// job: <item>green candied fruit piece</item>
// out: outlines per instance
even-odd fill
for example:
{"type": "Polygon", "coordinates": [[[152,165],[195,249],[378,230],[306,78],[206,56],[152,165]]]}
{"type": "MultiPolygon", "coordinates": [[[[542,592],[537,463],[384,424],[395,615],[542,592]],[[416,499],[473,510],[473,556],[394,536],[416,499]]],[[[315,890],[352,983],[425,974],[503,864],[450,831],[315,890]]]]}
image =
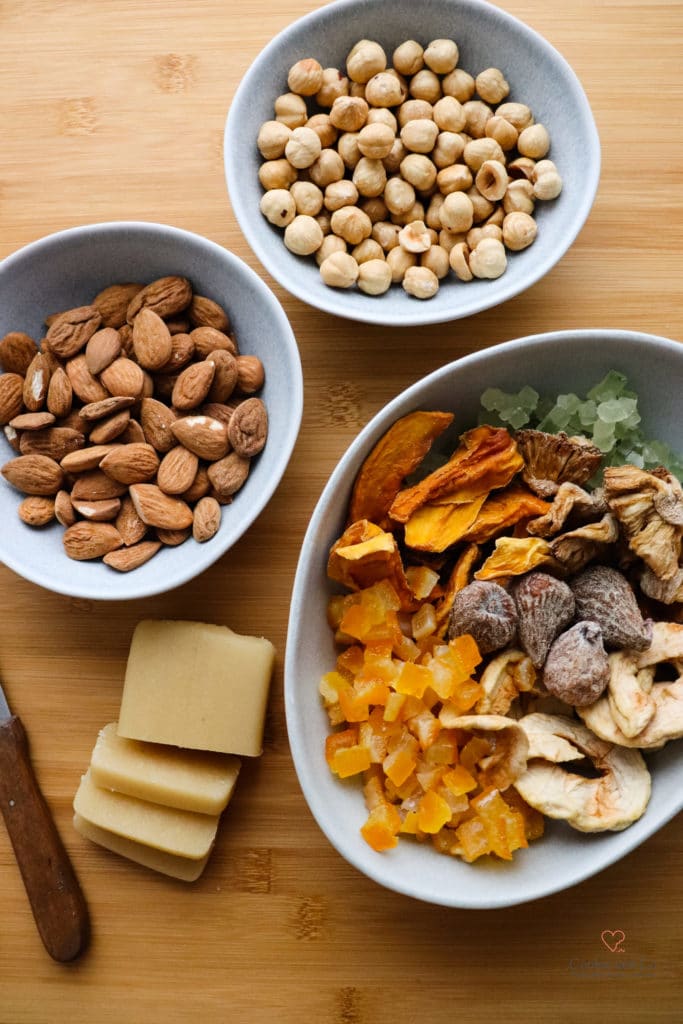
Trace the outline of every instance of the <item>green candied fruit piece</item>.
{"type": "Polygon", "coordinates": [[[538,429],[545,432],[554,433],[564,431],[571,418],[571,414],[555,405],[539,424],[538,429]]]}
{"type": "Polygon", "coordinates": [[[572,393],[558,395],[556,402],[556,406],[573,414],[577,412],[581,404],[581,402],[578,396],[572,393]]]}
{"type": "Polygon", "coordinates": [[[481,394],[480,403],[487,411],[498,411],[505,406],[508,397],[501,389],[495,388],[488,388],[481,394]]]}
{"type": "Polygon", "coordinates": [[[529,423],[529,414],[527,410],[523,408],[516,408],[518,409],[511,410],[505,417],[506,422],[514,429],[516,430],[520,429],[529,423]]]}
{"type": "Polygon", "coordinates": [[[597,407],[597,414],[599,419],[606,423],[615,424],[627,420],[637,408],[637,402],[633,399],[621,397],[621,398],[607,400],[599,403],[597,407]]]}
{"type": "Polygon", "coordinates": [[[579,421],[582,427],[592,427],[597,418],[597,405],[592,399],[581,403],[577,411],[579,421]]]}
{"type": "Polygon", "coordinates": [[[611,424],[607,424],[599,419],[594,426],[592,438],[593,443],[604,453],[611,451],[614,447],[615,443],[615,438],[613,429],[611,424]]]}
{"type": "MultiPolygon", "coordinates": [[[[599,402],[607,401],[621,396],[627,393],[625,389],[627,382],[627,378],[621,373],[615,370],[610,370],[603,379],[587,392],[587,398],[599,402]]],[[[635,397],[632,392],[627,392],[629,397],[635,397]]]]}
{"type": "Polygon", "coordinates": [[[522,388],[516,397],[520,407],[528,412],[533,412],[537,407],[539,399],[539,393],[530,386],[527,385],[522,388]]]}

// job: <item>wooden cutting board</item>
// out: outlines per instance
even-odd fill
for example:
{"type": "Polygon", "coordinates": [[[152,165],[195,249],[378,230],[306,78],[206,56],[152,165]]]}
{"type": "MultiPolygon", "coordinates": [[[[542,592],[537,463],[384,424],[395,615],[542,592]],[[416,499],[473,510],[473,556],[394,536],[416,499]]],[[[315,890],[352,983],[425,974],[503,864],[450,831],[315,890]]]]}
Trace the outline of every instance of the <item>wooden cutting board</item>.
{"type": "Polygon", "coordinates": [[[683,905],[683,821],[679,818],[618,864],[574,889],[520,908],[476,913],[430,907],[381,889],[340,859],[317,828],[301,795],[289,755],[283,710],[282,671],[289,597],[302,536],[317,498],[336,461],[369,418],[402,388],[448,360],[513,337],[553,329],[604,326],[640,329],[683,340],[683,213],[680,190],[683,5],[645,0],[609,3],[506,0],[500,5],[542,33],[574,66],[592,103],[603,144],[603,176],[593,212],[571,251],[543,281],[503,306],[465,321],[422,329],[387,330],[333,319],[288,296],[261,270],[242,237],[225,194],[221,148],[225,115],[241,76],[265,43],[292,20],[320,6],[316,1],[100,0],[0,2],[0,257],[58,228],[111,219],[161,220],[205,235],[242,256],[275,289],[298,337],[305,376],[305,415],[294,457],[272,502],[238,546],[198,579],[160,598],[117,604],[78,601],[45,592],[0,566],[0,669],[10,701],[29,731],[36,770],[88,898],[93,924],[92,947],[80,961],[66,969],[48,960],[36,932],[5,831],[0,828],[0,1024],[121,1024],[125,1022],[329,1022],[333,1024],[450,1024],[454,1021],[573,1022],[585,1020],[670,1021],[680,1019],[680,948],[683,905]],[[142,617],[196,617],[268,635],[279,649],[263,759],[246,767],[203,879],[191,888],[154,875],[86,843],[71,828],[71,802],[100,727],[116,717],[131,630],[142,617]]]}

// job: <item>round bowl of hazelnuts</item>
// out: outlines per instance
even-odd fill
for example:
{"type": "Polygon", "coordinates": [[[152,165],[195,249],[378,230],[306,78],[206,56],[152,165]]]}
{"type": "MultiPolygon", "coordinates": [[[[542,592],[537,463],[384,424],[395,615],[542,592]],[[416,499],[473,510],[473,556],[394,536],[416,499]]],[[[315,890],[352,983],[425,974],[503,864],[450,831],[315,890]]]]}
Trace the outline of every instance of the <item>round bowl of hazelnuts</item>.
{"type": "Polygon", "coordinates": [[[587,218],[596,193],[600,170],[600,144],[587,97],[569,64],[545,39],[508,13],[479,0],[431,0],[417,8],[407,0],[339,0],[293,23],[274,39],[251,64],[234,97],[227,118],[224,143],[225,172],[232,207],[249,244],[268,272],[295,296],[320,309],[359,321],[400,326],[444,322],[465,317],[508,300],[541,279],[565,254],[587,218]]]}
{"type": "Polygon", "coordinates": [[[0,268],[0,508],[0,559],[18,574],[55,592],[86,598],[133,599],[169,590],[198,575],[234,545],[265,507],[285,471],[298,434],[303,406],[302,370],[295,338],[278,300],[249,267],[219,245],[181,229],[153,223],[115,222],[72,228],[36,241],[5,259],[0,268]]]}

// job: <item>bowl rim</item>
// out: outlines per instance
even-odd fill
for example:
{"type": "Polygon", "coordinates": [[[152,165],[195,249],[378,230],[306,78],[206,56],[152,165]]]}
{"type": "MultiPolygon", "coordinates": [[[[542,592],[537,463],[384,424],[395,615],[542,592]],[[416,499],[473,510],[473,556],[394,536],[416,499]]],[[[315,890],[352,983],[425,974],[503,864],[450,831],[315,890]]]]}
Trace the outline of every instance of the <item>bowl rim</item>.
{"type": "MultiPolygon", "coordinates": [[[[3,270],[63,243],[94,233],[105,237],[123,232],[140,233],[150,232],[157,240],[165,236],[207,251],[209,257],[224,261],[232,272],[245,275],[268,307],[281,332],[293,372],[288,391],[289,413],[287,428],[278,439],[280,449],[274,469],[265,479],[257,500],[244,511],[237,536],[220,541],[220,534],[215,538],[217,545],[200,545],[194,559],[181,571],[158,574],[145,586],[131,587],[131,593],[104,592],[100,581],[87,586],[69,586],[69,575],[65,574],[63,584],[58,580],[47,584],[38,569],[27,569],[11,549],[6,549],[0,542],[0,561],[19,576],[52,592],[75,598],[108,601],[137,600],[172,591],[202,574],[235,546],[266,508],[286,471],[299,435],[303,412],[303,374],[299,348],[290,323],[277,297],[257,273],[233,252],[200,234],[156,221],[115,220],[73,226],[48,234],[26,244],[0,261],[0,279],[3,270]]],[[[132,585],[135,581],[134,572],[130,576],[132,585]]]]}
{"type": "Polygon", "coordinates": [[[248,108],[252,79],[263,66],[267,65],[284,40],[313,24],[332,18],[337,9],[362,5],[365,0],[333,0],[320,9],[310,12],[284,27],[257,55],[243,76],[235,92],[226,117],[223,142],[224,168],[228,196],[236,219],[248,244],[267,272],[292,295],[314,308],[354,321],[385,326],[422,326],[456,321],[498,306],[526,291],[544,277],[566,254],[587,221],[598,190],[601,172],[601,147],[596,122],[585,91],[576,73],[563,55],[537,31],[517,17],[485,0],[467,0],[467,6],[474,11],[493,13],[541,50],[560,67],[572,87],[587,134],[585,149],[586,161],[584,168],[586,175],[570,225],[559,246],[555,246],[542,260],[530,266],[522,283],[505,279],[505,275],[493,282],[492,295],[470,308],[440,310],[427,301],[416,300],[414,312],[402,309],[397,312],[386,311],[383,303],[371,300],[358,311],[348,310],[338,289],[329,288],[329,301],[312,300],[305,278],[282,267],[281,255],[275,247],[260,239],[258,233],[251,230],[251,221],[256,212],[243,199],[239,190],[231,190],[230,181],[240,180],[240,147],[234,142],[243,135],[240,122],[243,108],[248,108]]]}
{"type": "Polygon", "coordinates": [[[337,853],[361,873],[383,887],[421,901],[446,907],[473,910],[487,910],[530,903],[573,887],[622,859],[663,827],[683,809],[683,792],[650,826],[644,826],[642,818],[622,833],[606,833],[612,836],[630,836],[616,856],[610,850],[596,845],[593,860],[584,868],[578,867],[558,880],[549,879],[530,895],[514,895],[486,899],[468,898],[467,893],[455,892],[451,898],[435,898],[418,891],[419,887],[408,878],[397,881],[384,876],[381,858],[371,859],[356,854],[351,843],[341,843],[328,822],[329,808],[306,772],[303,717],[298,715],[296,662],[302,638],[299,634],[304,620],[305,588],[313,572],[314,558],[321,558],[320,550],[315,549],[315,538],[329,514],[326,507],[348,474],[347,465],[362,455],[366,455],[399,415],[405,415],[422,390],[459,369],[475,365],[494,355],[532,349],[552,343],[558,345],[576,340],[597,342],[607,334],[618,344],[638,347],[648,342],[666,349],[683,360],[683,343],[662,336],[605,326],[544,332],[516,338],[469,354],[447,363],[411,384],[382,407],[368,422],[341,455],[319,497],[303,539],[291,594],[284,664],[284,695],[286,724],[291,754],[299,784],[311,814],[319,827],[337,853]]]}

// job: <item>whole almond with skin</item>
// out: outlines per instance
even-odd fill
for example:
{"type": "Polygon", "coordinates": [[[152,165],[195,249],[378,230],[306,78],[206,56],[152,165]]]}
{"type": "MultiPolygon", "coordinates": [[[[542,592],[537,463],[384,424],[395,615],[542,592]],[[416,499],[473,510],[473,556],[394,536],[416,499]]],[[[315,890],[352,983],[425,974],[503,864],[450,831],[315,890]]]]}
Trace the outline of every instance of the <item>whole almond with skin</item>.
{"type": "Polygon", "coordinates": [[[197,474],[199,461],[197,455],[191,452],[182,445],[177,445],[166,454],[159,465],[156,481],[161,490],[168,494],[175,495],[181,495],[189,489],[197,474]]]}
{"type": "Polygon", "coordinates": [[[126,546],[130,546],[139,542],[145,535],[148,529],[147,525],[141,520],[129,495],[125,495],[121,500],[121,506],[115,522],[116,527],[121,535],[126,546]]]}
{"type": "Polygon", "coordinates": [[[172,392],[172,402],[174,407],[181,411],[187,411],[195,408],[203,402],[209,392],[215,375],[216,365],[208,360],[194,363],[184,369],[179,375],[172,392]]]}
{"type": "Polygon", "coordinates": [[[150,308],[161,317],[171,317],[184,311],[190,304],[192,297],[192,289],[189,281],[185,278],[178,276],[167,276],[150,283],[134,296],[128,307],[126,320],[131,325],[141,309],[146,307],[150,308]]]}
{"type": "Polygon", "coordinates": [[[60,524],[65,527],[73,525],[76,521],[76,515],[68,491],[61,490],[56,493],[54,507],[55,517],[60,524]]]}
{"type": "Polygon", "coordinates": [[[14,452],[20,452],[20,436],[17,431],[8,424],[5,424],[2,429],[7,442],[14,452]]]}
{"type": "Polygon", "coordinates": [[[265,380],[265,372],[261,359],[255,356],[245,355],[237,356],[238,380],[237,385],[240,391],[248,395],[254,394],[263,387],[265,380]]]}
{"type": "Polygon", "coordinates": [[[46,402],[48,410],[56,417],[61,418],[68,415],[71,411],[73,399],[73,389],[65,369],[60,365],[51,373],[46,402]]]}
{"type": "Polygon", "coordinates": [[[218,531],[221,521],[221,508],[217,500],[211,497],[203,497],[197,504],[194,511],[193,536],[197,542],[203,543],[211,539],[218,531]]]}
{"type": "Polygon", "coordinates": [[[22,431],[40,430],[55,423],[55,416],[48,412],[38,412],[34,413],[22,413],[12,419],[9,424],[15,429],[22,431]]]}
{"type": "Polygon", "coordinates": [[[194,344],[197,355],[202,358],[206,358],[212,351],[221,350],[226,350],[237,356],[237,347],[233,339],[223,332],[212,327],[206,326],[198,327],[191,331],[190,336],[194,344]]]}
{"type": "Polygon", "coordinates": [[[193,512],[186,503],[179,499],[171,497],[154,484],[141,483],[131,485],[129,493],[138,514],[147,525],[165,529],[176,530],[191,526],[193,519],[193,512]]]}
{"type": "Polygon", "coordinates": [[[52,522],[55,517],[55,501],[52,497],[30,496],[22,501],[19,506],[18,511],[19,516],[27,525],[34,526],[44,526],[52,522]]]}
{"type": "Polygon", "coordinates": [[[111,327],[104,327],[94,333],[87,343],[84,354],[87,366],[91,373],[96,376],[116,359],[121,354],[122,348],[119,331],[111,327]]]}
{"type": "Polygon", "coordinates": [[[75,481],[71,493],[72,502],[76,500],[97,501],[120,497],[126,493],[126,485],[108,476],[100,470],[96,469],[81,474],[75,481]]]}
{"type": "Polygon", "coordinates": [[[125,429],[120,436],[116,439],[117,443],[125,444],[136,443],[146,443],[145,435],[139,422],[134,419],[130,419],[125,429]]]}
{"type": "Polygon", "coordinates": [[[134,355],[132,326],[126,323],[118,330],[122,351],[122,353],[130,357],[134,355]]]}
{"type": "Polygon", "coordinates": [[[50,378],[57,369],[63,365],[61,360],[52,352],[46,338],[42,338],[40,345],[39,350],[45,358],[50,378]]]}
{"type": "Polygon", "coordinates": [[[140,409],[140,422],[146,440],[159,452],[164,453],[170,450],[177,442],[171,428],[177,417],[174,411],[163,403],[153,398],[143,398],[140,409]]]}
{"type": "Polygon", "coordinates": [[[224,403],[230,398],[237,384],[238,374],[237,360],[228,350],[215,350],[206,357],[206,363],[214,363],[215,371],[212,383],[207,395],[208,403],[224,403]]]}
{"type": "Polygon", "coordinates": [[[246,458],[254,457],[262,450],[266,442],[268,430],[268,420],[266,408],[262,401],[257,398],[251,398],[240,404],[234,412],[228,428],[228,437],[234,451],[246,458]]]}
{"type": "Polygon", "coordinates": [[[100,470],[112,479],[126,485],[143,482],[152,479],[159,469],[159,460],[155,449],[147,443],[122,445],[112,450],[106,454],[99,464],[100,470]]]}
{"type": "Polygon", "coordinates": [[[208,476],[218,498],[224,499],[232,497],[242,486],[246,480],[249,473],[251,464],[250,460],[241,456],[235,452],[231,452],[230,454],[210,465],[207,470],[208,476]]]}
{"type": "Polygon", "coordinates": [[[206,297],[194,293],[188,311],[191,323],[196,326],[208,326],[226,333],[230,330],[229,317],[221,305],[206,297]]]}
{"type": "Polygon", "coordinates": [[[100,401],[109,397],[109,391],[99,380],[89,372],[84,355],[80,355],[71,359],[66,363],[65,368],[74,393],[84,404],[100,401]]]}
{"type": "Polygon", "coordinates": [[[208,493],[211,487],[206,467],[200,465],[193,481],[189,488],[179,496],[188,503],[193,504],[208,493]]]}
{"type": "Polygon", "coordinates": [[[18,331],[13,331],[5,335],[0,342],[0,368],[7,372],[25,376],[27,369],[38,351],[38,347],[35,342],[28,334],[18,331]]]}
{"type": "Polygon", "coordinates": [[[117,446],[111,445],[94,445],[65,455],[60,461],[61,468],[66,472],[71,473],[80,473],[98,468],[99,465],[105,456],[117,446]]]}
{"type": "Polygon", "coordinates": [[[191,415],[175,420],[171,425],[170,429],[179,442],[202,459],[206,461],[214,461],[225,456],[229,448],[228,429],[225,424],[206,416],[200,415],[191,415]]]}
{"type": "Polygon", "coordinates": [[[133,323],[133,347],[137,361],[144,368],[150,370],[157,370],[170,360],[173,349],[171,335],[162,318],[149,307],[143,307],[137,315],[133,323]]]}
{"type": "Polygon", "coordinates": [[[59,462],[69,453],[82,449],[85,444],[85,436],[78,431],[65,427],[47,427],[39,430],[22,432],[20,442],[20,449],[23,455],[44,455],[59,462]]]}
{"type": "Polygon", "coordinates": [[[74,308],[59,314],[49,327],[46,338],[52,352],[62,359],[69,359],[81,351],[98,328],[103,320],[97,308],[91,305],[74,308]]]}
{"type": "Polygon", "coordinates": [[[126,428],[130,420],[130,413],[129,409],[124,409],[107,418],[98,421],[91,431],[90,436],[90,441],[95,444],[106,444],[118,439],[126,428]]]}
{"type": "Polygon", "coordinates": [[[179,530],[168,530],[157,528],[156,533],[159,540],[166,546],[176,547],[185,542],[191,534],[190,527],[179,530]]]}
{"type": "Polygon", "coordinates": [[[90,431],[91,423],[83,419],[80,415],[77,409],[73,409],[68,415],[58,420],[60,426],[75,430],[87,437],[90,431]]]}
{"type": "Polygon", "coordinates": [[[129,396],[112,396],[98,402],[86,404],[79,411],[81,416],[88,421],[95,421],[109,416],[122,410],[130,408],[134,403],[135,399],[129,396]]]}
{"type": "Polygon", "coordinates": [[[172,351],[168,361],[158,371],[160,374],[169,373],[175,374],[185,367],[191,360],[195,353],[195,348],[194,343],[188,333],[171,334],[172,351]]]}
{"type": "Polygon", "coordinates": [[[48,360],[42,352],[38,352],[32,361],[27,370],[23,386],[23,399],[26,409],[33,412],[41,410],[46,400],[50,378],[50,368],[48,360]]]}
{"type": "Polygon", "coordinates": [[[64,472],[55,460],[46,456],[37,454],[22,455],[7,462],[0,471],[7,481],[17,489],[28,495],[49,496],[56,494],[61,487],[64,479],[64,472]]]}
{"type": "Polygon", "coordinates": [[[72,503],[74,510],[86,520],[96,522],[104,522],[114,520],[120,510],[121,502],[119,498],[111,498],[88,502],[81,499],[73,499],[72,503]]]}
{"type": "Polygon", "coordinates": [[[143,386],[140,398],[148,397],[147,398],[153,397],[155,389],[154,377],[147,371],[143,369],[143,386]]]}
{"type": "Polygon", "coordinates": [[[66,529],[63,538],[63,544],[66,554],[71,558],[77,560],[90,560],[102,557],[106,554],[122,546],[122,538],[114,526],[108,523],[84,522],[78,522],[66,529]]]}
{"type": "Polygon", "coordinates": [[[149,561],[161,548],[161,541],[146,541],[129,547],[116,549],[104,555],[103,562],[120,572],[126,572],[135,569],[149,561]]]}
{"type": "Polygon", "coordinates": [[[122,283],[108,286],[104,289],[92,300],[92,304],[100,312],[103,327],[118,329],[126,323],[126,316],[129,305],[137,293],[142,290],[143,285],[135,283],[122,283]]]}
{"type": "Polygon", "coordinates": [[[184,334],[188,335],[191,328],[191,324],[188,317],[176,317],[174,318],[165,318],[165,322],[172,336],[179,334],[184,334]]]}
{"type": "Polygon", "coordinates": [[[131,396],[137,399],[141,396],[144,388],[144,376],[141,367],[130,359],[122,356],[109,365],[100,375],[100,381],[110,395],[120,395],[131,396]]]}
{"type": "Polygon", "coordinates": [[[0,425],[6,424],[19,415],[23,408],[23,389],[24,381],[22,376],[13,372],[7,372],[0,375],[0,425]]]}
{"type": "Polygon", "coordinates": [[[202,414],[218,420],[228,427],[234,411],[238,403],[233,404],[212,402],[207,402],[197,411],[202,414]]]}

